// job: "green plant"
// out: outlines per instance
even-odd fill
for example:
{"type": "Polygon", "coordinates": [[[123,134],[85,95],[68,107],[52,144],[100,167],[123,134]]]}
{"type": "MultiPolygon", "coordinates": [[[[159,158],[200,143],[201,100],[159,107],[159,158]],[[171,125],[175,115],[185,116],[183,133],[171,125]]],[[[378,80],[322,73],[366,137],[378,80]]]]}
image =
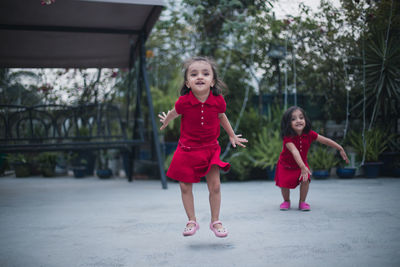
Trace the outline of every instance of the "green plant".
{"type": "Polygon", "coordinates": [[[70,165],[74,166],[72,167],[84,166],[88,163],[86,159],[80,156],[81,155],[77,152],[71,152],[70,154],[69,152],[67,159],[70,165]]]}
{"type": "Polygon", "coordinates": [[[12,153],[13,154],[9,154],[5,157],[8,163],[12,165],[13,164],[24,163],[28,163],[27,157],[23,154],[17,153],[16,154],[12,153]]]}
{"type": "Polygon", "coordinates": [[[44,152],[39,155],[38,160],[40,170],[43,175],[43,176],[48,177],[54,176],[55,174],[55,168],[57,161],[57,157],[58,157],[57,153],[51,152],[44,152]]]}
{"type": "Polygon", "coordinates": [[[362,135],[362,133],[350,132],[348,139],[349,144],[353,147],[358,156],[358,157],[362,158],[365,152],[365,162],[375,162],[379,161],[379,156],[387,149],[388,143],[391,138],[391,134],[389,137],[385,132],[385,131],[379,128],[375,128],[365,132],[365,150],[364,149],[364,145],[362,135]]]}
{"type": "Polygon", "coordinates": [[[338,164],[338,159],[336,158],[334,153],[329,149],[320,145],[314,145],[310,150],[310,152],[307,158],[308,158],[308,162],[310,167],[314,170],[328,170],[338,164]]]}
{"type": "Polygon", "coordinates": [[[171,163],[174,153],[169,154],[165,159],[164,162],[164,170],[167,171],[171,163]]]}
{"type": "Polygon", "coordinates": [[[27,156],[24,154],[17,153],[15,154],[11,153],[13,154],[9,154],[5,157],[9,165],[11,165],[15,172],[16,177],[26,177],[30,175],[31,173],[31,164],[29,164],[27,156]]]}
{"type": "Polygon", "coordinates": [[[98,158],[97,156],[98,162],[98,169],[109,169],[109,161],[112,157],[112,155],[105,149],[103,150],[101,150],[98,154],[98,158]]]}
{"type": "Polygon", "coordinates": [[[38,160],[39,163],[41,168],[54,168],[56,164],[57,160],[57,153],[51,152],[44,152],[39,155],[38,160]]]}
{"type": "Polygon", "coordinates": [[[245,180],[249,178],[252,165],[253,165],[253,161],[254,161],[247,150],[242,150],[242,151],[234,153],[231,155],[228,161],[231,165],[232,167],[232,171],[230,175],[228,176],[233,176],[234,179],[241,180],[245,180]]]}
{"type": "Polygon", "coordinates": [[[263,127],[258,135],[254,146],[251,151],[251,155],[254,160],[253,165],[256,167],[269,168],[273,169],[279,158],[280,153],[282,150],[282,141],[280,137],[280,133],[277,129],[269,131],[267,127],[263,127]]]}

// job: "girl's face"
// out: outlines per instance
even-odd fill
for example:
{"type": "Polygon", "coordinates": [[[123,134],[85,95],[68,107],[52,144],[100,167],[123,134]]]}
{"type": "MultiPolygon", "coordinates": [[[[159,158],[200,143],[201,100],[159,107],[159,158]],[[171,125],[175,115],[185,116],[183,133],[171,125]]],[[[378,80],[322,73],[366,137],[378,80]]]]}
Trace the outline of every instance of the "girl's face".
{"type": "Polygon", "coordinates": [[[293,111],[291,117],[291,126],[294,131],[299,135],[301,135],[306,125],[306,120],[305,122],[304,114],[298,109],[297,109],[293,111]]]}
{"type": "Polygon", "coordinates": [[[185,85],[190,88],[195,95],[208,94],[210,90],[210,87],[214,86],[214,77],[211,65],[205,61],[194,61],[188,68],[186,80],[185,85]]]}

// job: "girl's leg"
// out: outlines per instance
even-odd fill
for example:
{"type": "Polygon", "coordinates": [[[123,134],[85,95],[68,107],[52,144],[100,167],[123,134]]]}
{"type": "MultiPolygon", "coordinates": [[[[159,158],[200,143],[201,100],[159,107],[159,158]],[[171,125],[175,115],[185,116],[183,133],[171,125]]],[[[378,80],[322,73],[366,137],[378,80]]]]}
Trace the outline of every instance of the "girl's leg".
{"type": "Polygon", "coordinates": [[[307,182],[301,182],[300,185],[300,202],[305,202],[308,192],[309,188],[309,181],[305,181],[307,182]]]}
{"type": "Polygon", "coordinates": [[[290,190],[289,188],[285,188],[281,187],[281,190],[282,196],[285,202],[290,202],[290,190]]]}
{"type": "MultiPolygon", "coordinates": [[[[184,208],[188,217],[188,220],[196,221],[194,205],[194,199],[192,189],[192,183],[188,183],[180,182],[181,194],[184,208]]],[[[186,226],[189,227],[195,227],[195,225],[194,224],[190,224],[186,226]]]]}
{"type": "MultiPolygon", "coordinates": [[[[219,168],[217,165],[213,165],[210,170],[206,177],[209,193],[209,198],[211,213],[211,221],[214,222],[219,220],[220,207],[221,203],[220,181],[220,177],[219,168]]],[[[216,224],[214,227],[217,229],[222,228],[222,224],[216,224]]]]}

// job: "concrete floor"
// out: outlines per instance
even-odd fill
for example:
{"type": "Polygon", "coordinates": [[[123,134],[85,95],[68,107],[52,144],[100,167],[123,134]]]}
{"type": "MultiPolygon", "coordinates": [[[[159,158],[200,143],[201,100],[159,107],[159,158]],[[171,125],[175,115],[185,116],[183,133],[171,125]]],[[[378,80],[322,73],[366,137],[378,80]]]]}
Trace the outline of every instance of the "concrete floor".
{"type": "MultiPolygon", "coordinates": [[[[270,181],[232,182],[222,184],[222,200],[221,219],[231,232],[226,239],[217,239],[208,228],[210,216],[206,183],[194,185],[196,212],[201,229],[193,237],[183,237],[181,233],[185,225],[186,218],[181,202],[178,183],[168,182],[169,190],[162,190],[159,181],[136,181],[129,183],[124,179],[100,180],[94,177],[79,179],[68,177],[46,178],[35,177],[27,178],[1,177],[0,185],[0,267],[19,266],[23,267],[124,266],[306,266],[400,266],[400,179],[392,178],[362,179],[342,179],[312,180],[308,201],[313,209],[309,212],[301,212],[294,208],[284,213],[278,209],[281,199],[279,189],[270,181]]],[[[298,200],[298,189],[292,191],[292,201],[295,205],[298,200]]]]}

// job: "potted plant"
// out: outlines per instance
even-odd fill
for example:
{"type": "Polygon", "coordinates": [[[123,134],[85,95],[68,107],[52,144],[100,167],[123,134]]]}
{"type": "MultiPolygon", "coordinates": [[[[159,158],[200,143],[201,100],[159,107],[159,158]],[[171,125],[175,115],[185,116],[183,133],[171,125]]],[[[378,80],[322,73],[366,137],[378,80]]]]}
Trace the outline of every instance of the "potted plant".
{"type": "Polygon", "coordinates": [[[373,129],[365,132],[364,138],[365,140],[365,147],[363,141],[362,134],[360,133],[351,132],[349,135],[349,142],[356,152],[360,160],[362,158],[365,151],[365,161],[363,167],[365,172],[365,176],[369,178],[374,178],[379,176],[380,172],[380,168],[383,163],[378,159],[381,155],[387,148],[388,143],[391,137],[386,134],[382,129],[378,128],[373,129]]]}
{"type": "Polygon", "coordinates": [[[276,164],[279,158],[280,153],[282,150],[282,142],[279,130],[275,130],[269,131],[267,127],[263,127],[260,132],[260,133],[257,137],[256,141],[253,148],[250,153],[253,160],[253,165],[256,167],[261,167],[267,169],[267,175],[270,179],[274,179],[275,173],[276,164]]]}
{"type": "Polygon", "coordinates": [[[17,153],[15,154],[11,153],[13,154],[8,154],[6,157],[6,159],[9,165],[14,169],[16,177],[28,177],[30,174],[30,165],[25,155],[23,154],[17,153]]]}
{"type": "Polygon", "coordinates": [[[356,172],[356,168],[348,167],[341,165],[339,165],[336,170],[336,173],[339,178],[352,178],[354,177],[356,172]]]}
{"type": "Polygon", "coordinates": [[[73,152],[68,155],[68,159],[69,163],[71,166],[75,178],[82,178],[86,176],[87,172],[87,161],[85,158],[81,157],[79,153],[75,152],[73,152]]]}
{"type": "Polygon", "coordinates": [[[400,157],[398,154],[394,159],[392,171],[392,176],[396,177],[400,177],[400,157]]]}
{"type": "Polygon", "coordinates": [[[111,155],[106,151],[108,150],[103,150],[99,152],[98,159],[98,168],[96,171],[97,176],[102,179],[106,179],[111,177],[112,175],[112,171],[109,167],[109,160],[111,157],[111,155]]]}
{"type": "Polygon", "coordinates": [[[308,161],[309,165],[312,170],[312,176],[316,178],[328,178],[330,175],[330,171],[332,167],[336,166],[338,161],[335,157],[335,154],[329,149],[320,145],[315,144],[311,149],[309,154],[308,157],[308,161]]]}
{"type": "Polygon", "coordinates": [[[55,169],[57,161],[57,154],[53,152],[43,152],[45,153],[41,153],[38,158],[39,166],[41,172],[44,177],[54,177],[55,175],[55,169]]]}

